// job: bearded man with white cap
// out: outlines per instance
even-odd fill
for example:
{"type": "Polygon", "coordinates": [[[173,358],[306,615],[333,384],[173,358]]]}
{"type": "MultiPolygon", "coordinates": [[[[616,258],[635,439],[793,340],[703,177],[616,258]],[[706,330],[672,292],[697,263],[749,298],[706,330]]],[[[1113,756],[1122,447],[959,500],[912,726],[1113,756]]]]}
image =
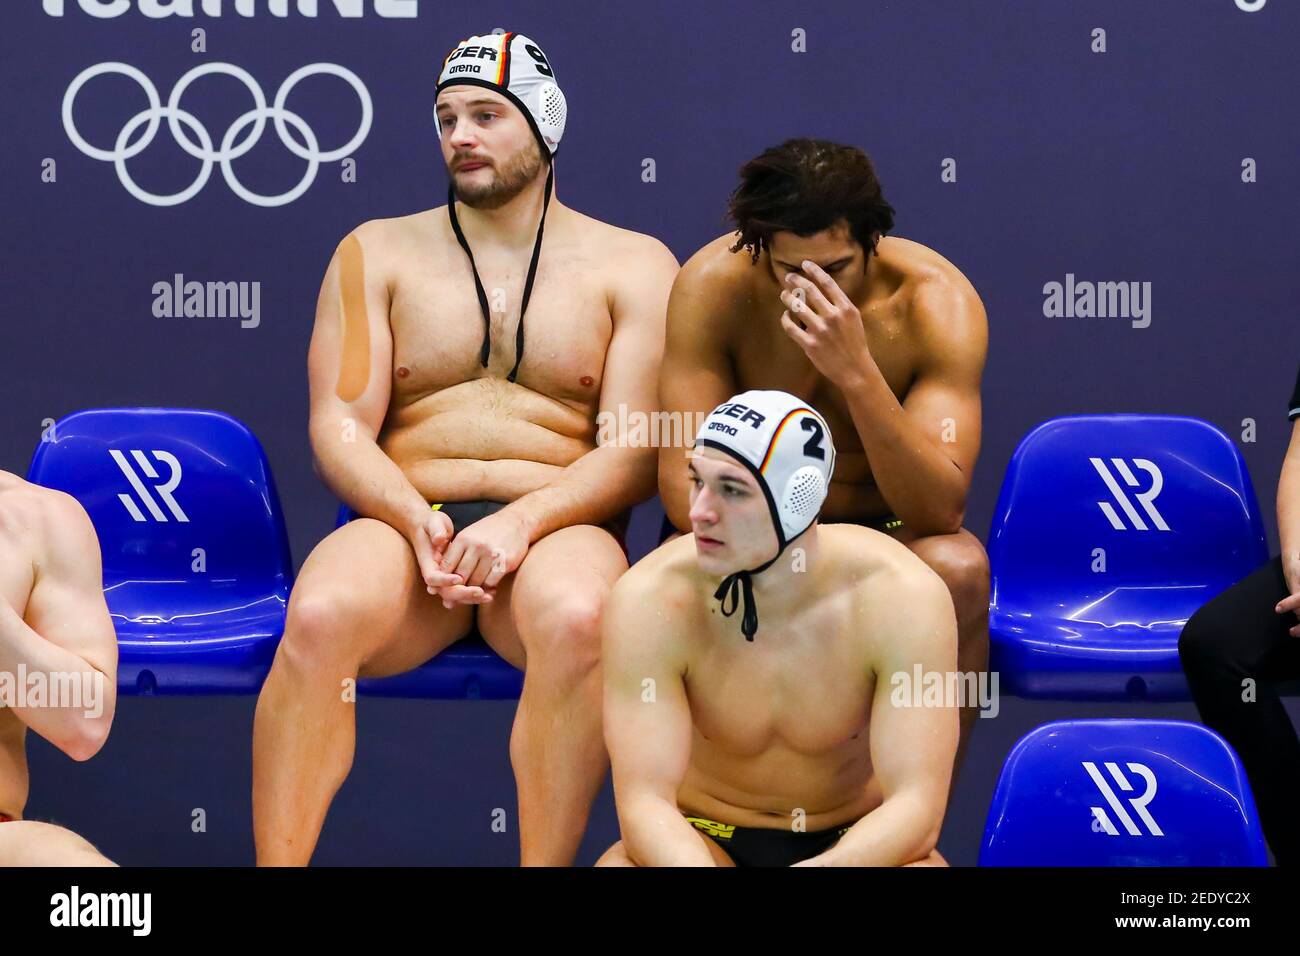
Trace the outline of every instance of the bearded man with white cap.
{"type": "Polygon", "coordinates": [[[936,849],[959,735],[956,701],[899,693],[900,684],[926,674],[948,675],[956,669],[956,619],[948,587],[921,559],[896,539],[861,526],[817,523],[834,472],[835,450],[825,418],[799,399],[782,391],[747,391],[714,408],[699,430],[689,463],[691,534],[674,539],[641,561],[615,586],[604,619],[605,723],[622,839],[601,858],[600,865],[811,866],[944,864],[936,849]]]}
{"type": "Polygon", "coordinates": [[[596,444],[598,412],[654,412],[666,303],[678,263],[658,240],[591,219],[563,205],[556,194],[556,159],[569,109],[549,60],[528,36],[502,33],[467,38],[447,54],[436,83],[435,121],[450,181],[448,204],[400,218],[366,222],[342,240],[324,276],[309,354],[310,430],[316,469],[329,488],[359,516],[325,538],[307,558],[293,590],[283,639],[258,703],[254,734],[254,828],[259,864],[307,864],[331,801],[350,769],[355,748],[355,705],[343,690],[357,677],[389,676],[419,666],[476,627],[490,646],[526,674],[509,748],[516,777],[522,863],[570,864],[608,765],[601,738],[598,624],[608,592],[628,566],[619,533],[627,509],[656,492],[654,448],[596,444]]]}

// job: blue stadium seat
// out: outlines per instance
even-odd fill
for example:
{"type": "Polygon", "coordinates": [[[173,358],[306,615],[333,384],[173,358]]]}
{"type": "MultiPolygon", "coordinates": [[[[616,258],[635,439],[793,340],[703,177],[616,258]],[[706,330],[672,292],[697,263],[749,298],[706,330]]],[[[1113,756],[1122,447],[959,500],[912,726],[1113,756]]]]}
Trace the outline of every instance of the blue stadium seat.
{"type": "Polygon", "coordinates": [[[1202,726],[1186,722],[1147,720],[1082,720],[1048,723],[1030,732],[1017,743],[1006,759],[990,806],[979,859],[980,866],[1266,866],[1267,854],[1250,787],[1237,755],[1219,735],[1202,726]]]}
{"type": "Polygon", "coordinates": [[[1234,444],[1214,426],[1194,418],[1126,415],[1060,417],[1039,425],[1023,439],[1008,465],[989,539],[992,586],[990,616],[991,668],[999,672],[1002,690],[1019,696],[1082,699],[1186,699],[1188,695],[1176,649],[1182,627],[1195,610],[1268,559],[1263,523],[1246,466],[1234,444]]]}
{"type": "Polygon", "coordinates": [[[98,534],[102,552],[105,596],[119,640],[119,688],[122,693],[163,694],[255,692],[267,673],[282,631],[293,571],[284,521],[270,468],[258,440],[247,427],[224,413],[205,410],[153,408],[111,408],[80,411],[58,421],[35,450],[27,475],[31,482],[70,493],[85,508],[98,534]]]}
{"type": "MultiPolygon", "coordinates": [[[[385,678],[361,679],[358,683],[358,691],[368,696],[437,699],[517,699],[522,691],[523,674],[498,656],[475,631],[422,665],[406,673],[385,678]]],[[[356,516],[347,505],[341,503],[336,518],[336,528],[341,527],[356,516]]]]}

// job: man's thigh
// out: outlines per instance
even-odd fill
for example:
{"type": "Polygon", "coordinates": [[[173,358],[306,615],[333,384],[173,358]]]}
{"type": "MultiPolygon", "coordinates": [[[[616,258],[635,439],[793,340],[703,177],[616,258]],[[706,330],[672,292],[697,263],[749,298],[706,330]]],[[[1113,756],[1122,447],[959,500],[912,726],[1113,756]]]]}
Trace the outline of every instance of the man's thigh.
{"type": "MultiPolygon", "coordinates": [[[[628,855],[624,843],[620,840],[608,849],[596,863],[595,866],[606,867],[616,866],[633,867],[638,866],[628,855]]],[[[713,859],[714,864],[719,867],[735,867],[735,863],[726,852],[714,841],[710,839],[692,827],[693,832],[707,847],[713,859]]]]}
{"type": "Polygon", "coordinates": [[[545,619],[549,612],[573,596],[598,598],[601,604],[616,581],[628,568],[626,556],[611,532],[593,525],[577,525],[561,529],[533,544],[519,568],[501,582],[494,602],[479,609],[479,629],[486,642],[508,662],[522,669],[526,663],[528,627],[519,628],[519,622],[545,619]]]}
{"type": "Polygon", "coordinates": [[[341,653],[358,661],[360,677],[381,677],[405,672],[423,663],[469,632],[473,622],[473,608],[464,604],[446,610],[438,597],[428,593],[409,541],[392,527],[376,519],[358,518],[331,533],[310,553],[294,586],[289,605],[290,623],[304,623],[309,630],[324,632],[307,635],[306,640],[339,640],[349,644],[341,653]]]}
{"type": "Polygon", "coordinates": [[[988,609],[989,565],[987,554],[982,544],[974,534],[964,528],[953,534],[919,536],[905,526],[888,532],[906,546],[942,578],[949,587],[959,616],[981,613],[986,614],[988,609]]]}
{"type": "Polygon", "coordinates": [[[34,821],[22,820],[0,823],[0,867],[12,866],[21,867],[68,866],[115,866],[84,839],[71,831],[55,825],[34,821]]]}

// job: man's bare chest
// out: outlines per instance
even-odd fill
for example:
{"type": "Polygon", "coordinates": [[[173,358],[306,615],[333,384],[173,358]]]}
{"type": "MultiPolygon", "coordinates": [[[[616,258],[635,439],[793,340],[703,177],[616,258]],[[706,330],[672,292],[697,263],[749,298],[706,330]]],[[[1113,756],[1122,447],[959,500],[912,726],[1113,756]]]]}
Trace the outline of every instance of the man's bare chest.
{"type": "Polygon", "coordinates": [[[518,362],[517,381],[528,388],[561,401],[589,406],[599,398],[606,355],[613,331],[605,278],[591,261],[579,257],[544,255],[538,266],[526,312],[522,312],[527,258],[476,257],[487,306],[486,319],[467,259],[458,248],[455,253],[402,270],[392,282],[389,318],[392,336],[393,394],[398,401],[412,401],[434,392],[483,377],[506,378],[518,362]]]}
{"type": "Polygon", "coordinates": [[[799,628],[820,627],[820,634],[844,634],[843,641],[807,640],[807,631],[800,637],[779,626],[764,626],[760,609],[760,627],[753,643],[746,642],[734,625],[735,634],[716,634],[714,644],[695,656],[688,671],[687,688],[693,720],[700,733],[734,753],[759,753],[778,742],[786,748],[809,754],[825,753],[850,744],[865,726],[874,688],[873,668],[862,642],[832,621],[807,621],[799,628]]]}

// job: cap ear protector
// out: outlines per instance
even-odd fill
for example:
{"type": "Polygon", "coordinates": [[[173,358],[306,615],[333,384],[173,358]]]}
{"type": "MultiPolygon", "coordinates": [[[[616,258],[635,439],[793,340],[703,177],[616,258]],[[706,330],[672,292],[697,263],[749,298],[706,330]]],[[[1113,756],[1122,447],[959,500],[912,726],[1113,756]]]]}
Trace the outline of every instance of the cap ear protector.
{"type": "Polygon", "coordinates": [[[745,607],[741,630],[750,641],[757,627],[757,615],[753,604],[751,576],[773,565],[791,542],[808,530],[817,518],[828,493],[835,462],[835,450],[827,424],[820,415],[795,396],[779,391],[752,390],[738,395],[714,409],[705,420],[695,438],[695,445],[714,448],[733,458],[754,476],[770,508],[779,546],[775,555],[761,566],[726,576],[714,596],[722,602],[723,615],[730,616],[738,604],[737,589],[743,589],[745,607]]]}
{"type": "MultiPolygon", "coordinates": [[[[484,87],[504,96],[522,111],[547,157],[555,155],[564,132],[567,116],[567,103],[545,55],[531,39],[520,34],[506,33],[471,37],[458,44],[445,59],[437,82],[436,93],[450,86],[465,85],[484,87]]],[[[440,140],[443,131],[435,109],[435,120],[440,140]]]]}
{"type": "MultiPolygon", "coordinates": [[[[791,474],[785,485],[778,503],[778,510],[784,519],[805,521],[804,530],[816,518],[829,490],[824,476],[818,468],[811,466],[803,466],[791,474]]],[[[790,539],[803,532],[785,529],[790,539]]]]}

